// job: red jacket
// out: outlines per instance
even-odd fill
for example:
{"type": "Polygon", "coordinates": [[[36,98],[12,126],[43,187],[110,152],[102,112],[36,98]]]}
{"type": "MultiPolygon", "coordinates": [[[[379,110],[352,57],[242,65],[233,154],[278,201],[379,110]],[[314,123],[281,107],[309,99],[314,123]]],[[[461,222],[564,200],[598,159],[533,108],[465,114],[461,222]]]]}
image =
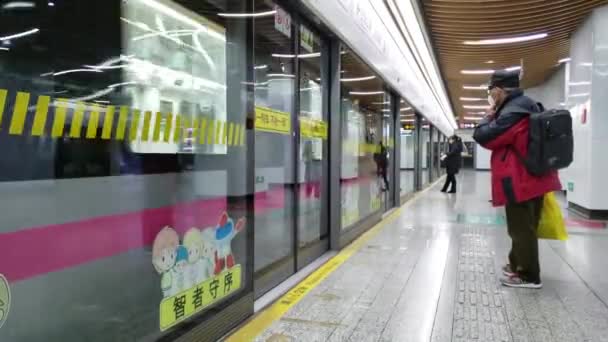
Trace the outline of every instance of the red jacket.
{"type": "Polygon", "coordinates": [[[511,203],[518,203],[532,199],[553,191],[561,190],[561,185],[556,171],[538,177],[530,174],[518,156],[527,156],[529,115],[538,111],[536,104],[530,99],[524,96],[521,90],[513,93],[497,111],[496,120],[483,120],[475,130],[474,139],[484,147],[492,151],[491,162],[492,192],[492,201],[494,206],[501,206],[511,203]]]}

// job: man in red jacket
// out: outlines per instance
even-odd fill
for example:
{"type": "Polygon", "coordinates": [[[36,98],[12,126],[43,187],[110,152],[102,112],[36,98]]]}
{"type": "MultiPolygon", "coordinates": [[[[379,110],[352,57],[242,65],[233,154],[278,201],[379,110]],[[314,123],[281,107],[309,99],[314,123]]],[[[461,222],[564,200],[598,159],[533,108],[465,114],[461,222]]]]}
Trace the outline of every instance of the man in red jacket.
{"type": "Polygon", "coordinates": [[[524,95],[519,86],[519,73],[500,70],[492,75],[488,88],[488,100],[491,105],[491,113],[479,123],[474,132],[474,140],[491,151],[492,202],[494,206],[505,206],[507,219],[508,233],[512,241],[512,246],[509,255],[509,263],[502,268],[506,278],[500,279],[504,286],[537,289],[542,287],[539,264],[537,231],[543,202],[544,194],[562,189],[556,171],[539,177],[531,175],[527,170],[519,157],[527,155],[529,116],[541,111],[536,102],[524,95]]]}

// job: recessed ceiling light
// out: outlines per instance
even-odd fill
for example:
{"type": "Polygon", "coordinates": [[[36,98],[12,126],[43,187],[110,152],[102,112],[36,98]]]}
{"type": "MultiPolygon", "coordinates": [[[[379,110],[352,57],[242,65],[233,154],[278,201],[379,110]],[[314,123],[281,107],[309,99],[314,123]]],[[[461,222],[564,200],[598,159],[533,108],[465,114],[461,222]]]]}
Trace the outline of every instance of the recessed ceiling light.
{"type": "Polygon", "coordinates": [[[371,80],[375,79],[377,77],[372,75],[372,76],[361,77],[353,78],[343,78],[342,77],[341,82],[355,82],[371,80]]]}
{"type": "Polygon", "coordinates": [[[477,121],[483,119],[480,117],[464,117],[464,120],[477,121]]]}
{"type": "Polygon", "coordinates": [[[295,78],[295,75],[291,74],[284,74],[274,73],[270,73],[265,76],[270,77],[282,77],[291,78],[295,78]]]}
{"type": "Polygon", "coordinates": [[[542,33],[538,34],[535,34],[523,36],[513,37],[506,37],[502,38],[488,39],[468,41],[462,42],[466,45],[490,45],[509,44],[530,41],[544,38],[549,35],[546,33],[542,33]]]}
{"type": "Polygon", "coordinates": [[[6,36],[0,37],[0,41],[6,41],[14,39],[19,38],[30,35],[38,33],[40,30],[37,28],[35,28],[30,30],[19,33],[14,34],[6,36]]]}
{"type": "Polygon", "coordinates": [[[461,74],[490,74],[494,73],[495,70],[491,69],[482,69],[480,70],[461,70],[461,74]]]}
{"type": "Polygon", "coordinates": [[[296,56],[299,58],[311,58],[320,57],[321,55],[321,53],[320,52],[316,52],[314,53],[303,54],[296,56]]]}
{"type": "Polygon", "coordinates": [[[468,109],[488,109],[489,107],[489,105],[464,105],[463,108],[468,109]]]}
{"type": "Polygon", "coordinates": [[[484,63],[488,64],[492,64],[495,62],[493,60],[489,60],[484,63]]]}
{"type": "Polygon", "coordinates": [[[473,86],[471,85],[463,85],[463,89],[472,90],[487,90],[488,88],[488,86],[486,85],[473,86]]]}
{"type": "Polygon", "coordinates": [[[578,94],[572,94],[568,96],[570,97],[585,97],[591,95],[588,93],[580,93],[578,94]]]}
{"type": "Polygon", "coordinates": [[[404,107],[400,108],[400,111],[407,111],[412,109],[412,107],[404,107]]]}
{"type": "Polygon", "coordinates": [[[460,100],[463,101],[469,102],[480,101],[487,101],[487,98],[468,97],[460,97],[460,100]]]}
{"type": "Polygon", "coordinates": [[[351,95],[382,95],[386,93],[383,91],[374,91],[366,92],[352,91],[348,93],[351,95]]]}
{"type": "MultiPolygon", "coordinates": [[[[491,74],[495,72],[495,69],[481,69],[477,70],[471,69],[468,70],[466,69],[461,71],[462,74],[491,74]]],[[[521,69],[521,66],[513,66],[506,68],[505,68],[501,70],[512,71],[516,71],[521,69]]]]}
{"type": "Polygon", "coordinates": [[[32,8],[36,7],[36,3],[29,1],[11,1],[2,5],[2,9],[6,10],[13,9],[21,9],[32,8]]]}
{"type": "Polygon", "coordinates": [[[217,15],[221,17],[234,18],[245,18],[252,17],[256,18],[259,17],[272,16],[277,13],[276,9],[271,11],[262,12],[254,13],[218,13],[217,15]]]}
{"type": "Polygon", "coordinates": [[[591,85],[591,82],[585,81],[581,82],[571,82],[570,81],[569,86],[578,86],[587,85],[591,85]]]}
{"type": "Polygon", "coordinates": [[[58,72],[52,73],[53,76],[59,76],[72,73],[85,72],[89,72],[102,73],[103,71],[95,69],[69,69],[71,70],[66,70],[58,72]]]}
{"type": "Polygon", "coordinates": [[[571,60],[571,58],[569,57],[565,58],[563,58],[558,61],[558,63],[563,63],[570,62],[571,60]]]}

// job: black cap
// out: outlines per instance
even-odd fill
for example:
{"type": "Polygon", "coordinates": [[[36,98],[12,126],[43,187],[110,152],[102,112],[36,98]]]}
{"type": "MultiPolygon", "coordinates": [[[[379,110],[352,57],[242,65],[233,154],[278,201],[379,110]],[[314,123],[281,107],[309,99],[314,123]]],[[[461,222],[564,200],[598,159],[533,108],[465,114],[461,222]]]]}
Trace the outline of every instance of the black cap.
{"type": "Polygon", "coordinates": [[[494,87],[507,88],[519,88],[520,84],[519,83],[519,71],[497,70],[492,74],[489,85],[490,88],[494,87]]]}

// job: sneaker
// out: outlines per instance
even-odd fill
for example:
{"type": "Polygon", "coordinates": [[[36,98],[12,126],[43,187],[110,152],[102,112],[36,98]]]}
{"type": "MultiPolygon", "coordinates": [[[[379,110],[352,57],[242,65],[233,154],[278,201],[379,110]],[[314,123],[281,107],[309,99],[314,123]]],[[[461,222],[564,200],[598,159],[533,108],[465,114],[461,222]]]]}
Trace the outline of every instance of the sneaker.
{"type": "Polygon", "coordinates": [[[518,274],[514,271],[512,269],[510,264],[506,264],[506,265],[502,267],[502,272],[504,276],[508,277],[512,277],[517,275],[518,274]]]}
{"type": "Polygon", "coordinates": [[[519,288],[538,289],[542,288],[542,282],[530,282],[522,279],[518,276],[511,276],[513,277],[503,278],[500,281],[503,286],[515,288],[519,288]]]}

